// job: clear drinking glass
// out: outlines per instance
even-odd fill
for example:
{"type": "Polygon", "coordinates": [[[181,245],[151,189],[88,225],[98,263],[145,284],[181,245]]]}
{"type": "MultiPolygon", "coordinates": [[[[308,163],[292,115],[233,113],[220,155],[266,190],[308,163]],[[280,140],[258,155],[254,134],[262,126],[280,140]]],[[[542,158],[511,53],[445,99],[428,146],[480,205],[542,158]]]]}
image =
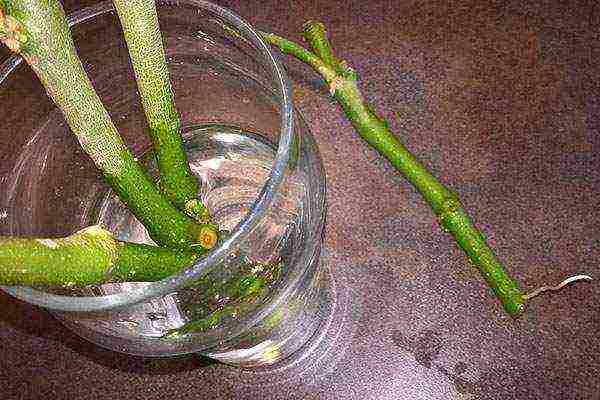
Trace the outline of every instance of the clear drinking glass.
{"type": "MultiPolygon", "coordinates": [[[[88,288],[47,288],[3,287],[13,296],[48,309],[79,335],[107,348],[126,353],[148,356],[166,356],[198,352],[228,363],[243,366],[269,365],[292,354],[312,336],[321,322],[327,299],[326,275],[319,265],[324,220],[325,180],[321,160],[314,141],[301,117],[292,111],[291,86],[279,61],[249,25],[226,9],[204,1],[183,0],[156,2],[177,106],[181,114],[186,148],[193,171],[202,182],[202,197],[220,228],[227,232],[216,248],[205,258],[180,273],[158,282],[110,283],[88,288]]],[[[114,231],[122,241],[151,242],[143,228],[113,194],[79,146],[63,118],[27,65],[15,56],[0,66],[0,183],[0,235],[43,237],[61,237],[97,222],[114,231]]],[[[85,68],[118,129],[140,161],[153,171],[149,138],[119,22],[110,1],[69,16],[75,43],[85,68]]]]}

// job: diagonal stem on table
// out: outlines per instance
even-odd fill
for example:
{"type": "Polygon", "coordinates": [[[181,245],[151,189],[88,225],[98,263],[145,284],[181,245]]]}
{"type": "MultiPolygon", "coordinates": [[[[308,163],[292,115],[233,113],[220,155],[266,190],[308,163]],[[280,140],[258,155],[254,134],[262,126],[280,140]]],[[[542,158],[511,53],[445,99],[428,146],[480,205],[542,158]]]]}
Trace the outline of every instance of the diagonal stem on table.
{"type": "Polygon", "coordinates": [[[377,115],[363,98],[357,84],[357,73],[344,62],[336,60],[328,43],[324,27],[319,22],[308,22],[304,27],[304,37],[313,48],[314,53],[293,42],[274,34],[264,33],[263,38],[269,43],[277,47],[283,52],[291,55],[306,63],[324,78],[328,85],[331,93],[338,100],[346,115],[359,135],[389,161],[420,193],[436,215],[442,228],[451,234],[460,247],[478,269],[508,314],[518,316],[524,309],[526,297],[519,287],[516,281],[511,278],[486,242],[484,235],[475,227],[469,215],[463,208],[457,195],[441,183],[397,138],[390,130],[386,121],[377,115]],[[325,55],[325,60],[319,55],[325,55]]]}
{"type": "Polygon", "coordinates": [[[386,121],[374,113],[361,94],[357,84],[358,77],[356,73],[345,61],[336,59],[326,36],[327,33],[322,23],[310,21],[304,25],[304,36],[314,53],[291,41],[270,33],[263,33],[264,40],[277,47],[283,52],[291,55],[306,63],[322,76],[329,85],[330,93],[336,98],[359,135],[389,161],[420,193],[435,213],[443,229],[451,234],[459,246],[467,255],[474,266],[478,269],[501,303],[505,311],[512,316],[517,316],[524,310],[525,302],[545,291],[557,290],[572,282],[593,279],[586,275],[579,275],[568,278],[557,286],[549,287],[545,286],[528,294],[523,293],[515,280],[510,277],[487,243],[485,237],[474,225],[468,213],[464,210],[456,193],[444,186],[396,137],[390,130],[386,121]]]}

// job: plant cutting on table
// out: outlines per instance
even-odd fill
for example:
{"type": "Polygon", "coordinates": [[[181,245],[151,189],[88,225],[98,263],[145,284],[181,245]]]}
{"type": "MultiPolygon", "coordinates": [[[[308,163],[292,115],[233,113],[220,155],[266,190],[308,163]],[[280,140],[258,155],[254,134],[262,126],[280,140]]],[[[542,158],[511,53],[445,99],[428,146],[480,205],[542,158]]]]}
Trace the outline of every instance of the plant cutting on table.
{"type": "MultiPolygon", "coordinates": [[[[7,237],[0,239],[0,283],[7,285],[89,285],[103,283],[107,278],[123,281],[150,281],[164,278],[191,264],[214,246],[220,231],[211,221],[208,211],[198,199],[198,184],[191,174],[182,145],[179,116],[175,108],[153,0],[114,1],[123,28],[154,147],[160,178],[158,186],[152,181],[125,145],[95,92],[76,54],[62,7],[56,0],[0,0],[0,39],[12,50],[22,55],[43,84],[47,92],[61,110],[82,147],[102,172],[106,181],[147,230],[158,246],[142,245],[117,241],[110,232],[99,226],[88,227],[65,238],[23,238],[7,237]]],[[[544,290],[559,288],[571,281],[590,278],[585,275],[571,277],[556,287],[542,288],[526,295],[509,276],[461,205],[457,195],[442,184],[398,140],[385,121],[376,115],[364,101],[357,84],[357,73],[348,65],[334,56],[322,23],[308,22],[303,32],[311,51],[273,34],[263,34],[264,40],[313,67],[324,78],[358,133],[392,163],[422,195],[434,212],[443,228],[450,232],[482,275],[509,314],[518,315],[523,311],[526,300],[544,290]]]]}

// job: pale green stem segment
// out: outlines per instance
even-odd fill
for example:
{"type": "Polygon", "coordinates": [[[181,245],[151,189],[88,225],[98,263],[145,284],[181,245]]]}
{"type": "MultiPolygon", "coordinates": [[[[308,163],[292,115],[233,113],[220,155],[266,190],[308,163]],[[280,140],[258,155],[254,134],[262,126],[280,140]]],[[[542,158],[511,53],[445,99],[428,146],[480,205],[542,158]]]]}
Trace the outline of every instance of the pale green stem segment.
{"type": "Polygon", "coordinates": [[[172,89],[158,19],[155,0],[113,0],[120,19],[136,78],[138,88],[150,131],[159,170],[161,188],[170,200],[181,210],[191,207],[187,203],[197,198],[199,185],[197,179],[192,174],[184,148],[180,130],[181,126],[180,116],[175,107],[172,89]]]}
{"type": "MultiPolygon", "coordinates": [[[[475,228],[469,216],[461,206],[458,196],[446,187],[402,144],[390,130],[385,120],[376,115],[364,100],[358,88],[356,73],[343,62],[336,62],[334,66],[327,63],[310,51],[295,43],[273,34],[263,34],[264,39],[284,52],[292,55],[308,64],[322,76],[328,84],[331,92],[340,103],[345,113],[361,137],[389,161],[421,194],[436,214],[442,227],[453,235],[456,241],[477,268],[502,304],[507,313],[514,316],[519,315],[524,309],[524,296],[517,283],[507,273],[488,245],[482,233],[475,228]]],[[[312,29],[307,25],[304,30],[306,40],[310,43],[321,43],[327,40],[324,34],[324,29],[312,29]]]]}
{"type": "Polygon", "coordinates": [[[121,281],[156,281],[171,275],[190,265],[197,259],[198,255],[189,251],[181,251],[158,247],[117,241],[110,232],[98,226],[91,226],[64,238],[43,239],[0,237],[0,285],[13,285],[55,287],[83,286],[102,283],[108,280],[121,281]]]}
{"type": "Polygon", "coordinates": [[[131,211],[146,228],[153,239],[159,244],[176,248],[188,248],[197,244],[216,243],[212,240],[206,240],[206,235],[216,236],[216,229],[211,224],[199,224],[174,207],[157,189],[125,145],[91,84],[76,53],[62,6],[57,0],[0,0],[3,33],[0,37],[5,44],[21,54],[39,78],[47,92],[63,113],[71,129],[83,148],[102,172],[107,181],[131,211]]]}

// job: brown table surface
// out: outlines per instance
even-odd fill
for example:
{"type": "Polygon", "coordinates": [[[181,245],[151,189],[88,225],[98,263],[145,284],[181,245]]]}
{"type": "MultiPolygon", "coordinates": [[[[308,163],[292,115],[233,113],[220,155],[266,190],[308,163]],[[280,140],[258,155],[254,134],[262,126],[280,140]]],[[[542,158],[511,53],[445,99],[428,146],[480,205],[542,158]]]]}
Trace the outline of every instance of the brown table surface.
{"type": "MultiPolygon", "coordinates": [[[[5,399],[386,399],[600,399],[600,285],[583,282],[563,291],[536,299],[521,318],[515,321],[506,316],[449,236],[439,230],[430,210],[413,189],[358,138],[318,78],[302,64],[284,59],[296,84],[296,100],[321,148],[328,179],[328,218],[324,262],[330,267],[337,284],[338,315],[322,342],[315,342],[310,356],[274,371],[243,371],[193,358],[177,360],[150,360],[109,352],[81,340],[41,310],[0,295],[0,398],[5,399]]],[[[597,1],[285,1],[220,1],[256,26],[300,40],[299,29],[306,19],[320,19],[328,25],[336,52],[359,71],[364,94],[414,153],[420,156],[442,180],[457,191],[498,254],[525,289],[532,289],[583,271],[600,278],[600,89],[597,63],[600,58],[600,6],[597,1]]],[[[66,1],[68,11],[94,2],[66,1]]]]}

